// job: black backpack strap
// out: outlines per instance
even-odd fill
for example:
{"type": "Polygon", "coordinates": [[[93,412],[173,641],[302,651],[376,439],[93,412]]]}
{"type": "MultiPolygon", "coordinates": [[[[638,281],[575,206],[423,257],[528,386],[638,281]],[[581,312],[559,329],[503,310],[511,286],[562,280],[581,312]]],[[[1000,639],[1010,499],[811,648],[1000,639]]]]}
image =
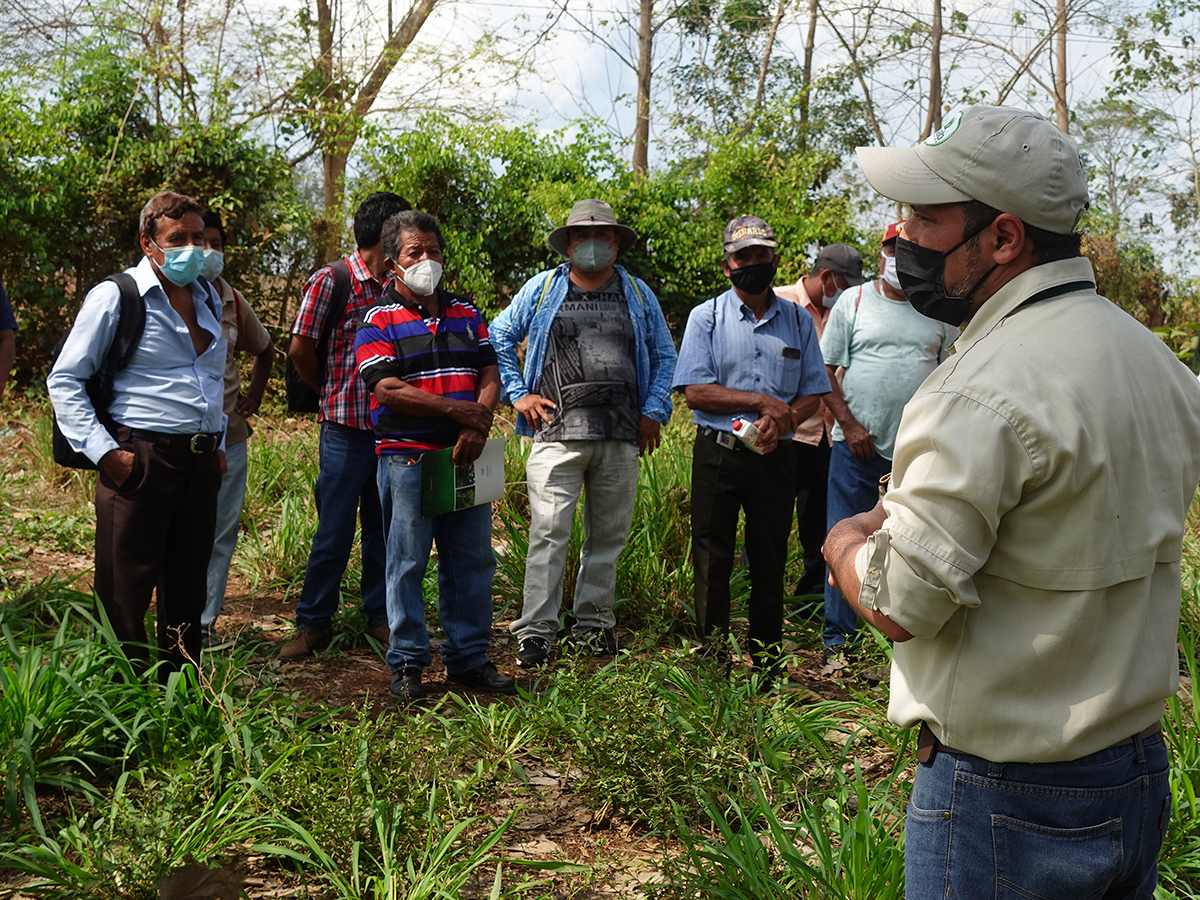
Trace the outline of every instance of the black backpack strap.
{"type": "Polygon", "coordinates": [[[351,290],[351,275],[349,267],[345,260],[338,260],[330,264],[334,279],[334,284],[331,296],[331,303],[330,312],[323,327],[321,341],[324,342],[337,324],[341,321],[344,316],[351,290]]]}
{"type": "Polygon", "coordinates": [[[220,297],[219,292],[214,285],[202,276],[197,276],[196,281],[201,286],[205,293],[205,300],[219,327],[221,323],[221,316],[216,304],[220,297]]]}
{"type": "Polygon", "coordinates": [[[125,272],[112,275],[106,279],[116,284],[120,292],[119,317],[117,329],[107,354],[105,367],[107,379],[110,385],[114,374],[127,367],[144,331],[146,318],[145,303],[139,291],[134,277],[125,272]]]}

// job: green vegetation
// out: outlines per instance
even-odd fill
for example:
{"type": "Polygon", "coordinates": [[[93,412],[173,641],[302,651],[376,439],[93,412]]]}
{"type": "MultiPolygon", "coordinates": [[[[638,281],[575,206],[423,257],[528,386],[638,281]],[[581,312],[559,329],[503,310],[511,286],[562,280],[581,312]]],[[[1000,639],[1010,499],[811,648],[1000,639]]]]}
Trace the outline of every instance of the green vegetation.
{"type": "MultiPolygon", "coordinates": [[[[399,712],[364,695],[353,708],[329,709],[305,697],[272,658],[273,645],[247,638],[205,656],[202,677],[139,680],[92,611],[91,599],[61,576],[0,582],[0,772],[5,781],[0,830],[0,896],[63,898],[158,898],[165,880],[201,870],[237,883],[247,873],[313,898],[570,897],[608,881],[621,858],[581,857],[564,842],[535,855],[521,850],[539,816],[574,808],[580,828],[609,829],[654,850],[649,865],[658,875],[637,889],[650,898],[897,898],[903,896],[903,816],[912,770],[912,736],[885,722],[886,688],[845,693],[835,702],[796,688],[762,695],[755,677],[736,665],[731,676],[693,652],[688,633],[688,431],[681,413],[665,431],[664,445],[643,464],[633,537],[620,565],[621,621],[632,630],[627,652],[601,667],[573,655],[523,684],[521,696],[483,703],[451,693],[431,708],[399,712]]],[[[252,590],[292,589],[300,582],[313,521],[311,497],[315,435],[310,423],[267,416],[253,441],[245,530],[234,563],[252,590]]],[[[65,553],[79,553],[88,529],[87,487],[36,462],[44,407],[29,403],[17,413],[28,425],[0,446],[0,505],[13,513],[0,520],[0,560],[17,560],[43,544],[65,553]]],[[[1174,806],[1161,863],[1163,897],[1200,897],[1200,754],[1196,648],[1200,614],[1200,546],[1188,539],[1181,639],[1190,670],[1183,690],[1170,702],[1164,728],[1174,752],[1174,806]]],[[[525,520],[522,443],[508,441],[509,494],[496,508],[496,615],[511,619],[519,602],[525,520]]],[[[802,651],[819,645],[813,625],[791,621],[788,638],[802,651]]],[[[352,634],[327,652],[336,660],[353,641],[352,634]]],[[[343,591],[354,594],[356,571],[348,573],[343,591]]],[[[362,632],[351,611],[342,624],[362,632]]]]}

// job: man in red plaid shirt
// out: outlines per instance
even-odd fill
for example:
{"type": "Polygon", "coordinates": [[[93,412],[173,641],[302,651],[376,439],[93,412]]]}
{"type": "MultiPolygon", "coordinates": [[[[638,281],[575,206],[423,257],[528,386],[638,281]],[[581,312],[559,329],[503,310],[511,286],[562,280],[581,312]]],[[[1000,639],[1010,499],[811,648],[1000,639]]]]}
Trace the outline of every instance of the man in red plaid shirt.
{"type": "Polygon", "coordinates": [[[356,512],[361,526],[362,567],[361,580],[361,608],[369,634],[386,646],[389,640],[384,573],[385,553],[381,508],[376,482],[375,440],[369,415],[369,392],[358,375],[354,349],[356,326],[368,309],[383,295],[388,277],[380,241],[383,223],[394,214],[411,208],[403,198],[388,192],[375,192],[365,199],[355,214],[354,227],[357,250],[345,261],[350,271],[350,289],[344,313],[330,330],[323,360],[318,357],[318,346],[330,314],[335,279],[332,267],[319,269],[305,285],[301,306],[294,324],[289,356],[302,379],[320,393],[319,471],[314,490],[318,516],[302,592],[296,610],[297,635],[279,651],[281,659],[301,658],[329,643],[333,618],[339,606],[341,582],[354,540],[356,512]]]}

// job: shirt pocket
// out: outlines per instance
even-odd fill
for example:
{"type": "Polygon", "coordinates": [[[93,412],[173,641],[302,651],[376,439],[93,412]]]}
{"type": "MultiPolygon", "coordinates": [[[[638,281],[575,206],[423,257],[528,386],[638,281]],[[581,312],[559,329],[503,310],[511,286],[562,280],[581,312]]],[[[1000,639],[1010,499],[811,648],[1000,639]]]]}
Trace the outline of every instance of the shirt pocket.
{"type": "Polygon", "coordinates": [[[780,351],[770,354],[766,368],[774,389],[778,392],[782,399],[789,400],[798,394],[803,369],[802,360],[798,355],[794,357],[786,356],[780,351]]]}

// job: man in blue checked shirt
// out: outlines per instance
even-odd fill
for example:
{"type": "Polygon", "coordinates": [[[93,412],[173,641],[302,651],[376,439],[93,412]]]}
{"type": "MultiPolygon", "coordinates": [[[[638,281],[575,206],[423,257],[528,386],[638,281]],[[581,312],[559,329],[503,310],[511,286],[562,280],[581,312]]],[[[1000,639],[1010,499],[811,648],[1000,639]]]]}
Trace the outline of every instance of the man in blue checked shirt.
{"type": "Polygon", "coordinates": [[[770,287],[779,261],[774,233],[768,223],[752,215],[733,219],[725,228],[723,271],[733,284],[728,291],[695,307],[689,315],[675,371],[674,389],[683,392],[697,426],[693,457],[691,513],[695,616],[705,640],[721,641],[730,624],[730,578],[735,561],[739,510],[745,510],[745,545],[750,568],[749,647],[755,667],[766,674],[765,688],[779,676],[783,610],[783,582],[795,482],[793,450],[789,440],[796,425],[810,416],[830,387],[812,319],[795,305],[778,299],[770,287]],[[750,421],[758,434],[758,452],[735,435],[736,420],[750,421]]]}
{"type": "Polygon", "coordinates": [[[610,656],[618,651],[614,610],[617,560],[628,539],[636,493],[638,456],[658,447],[660,428],[672,415],[671,380],[677,354],[655,295],[645,283],[614,263],[638,238],[631,227],[618,223],[609,204],[590,198],[575,203],[565,225],[548,235],[548,244],[568,261],[529,280],[492,324],[490,332],[504,389],[519,414],[518,433],[534,437],[526,469],[531,518],[522,615],[509,627],[518,640],[518,664],[526,669],[547,663],[557,631],[571,523],[580,493],[584,492],[584,540],[573,605],[575,642],[594,652],[610,656]],[[517,343],[528,337],[524,371],[517,365],[517,343]]]}

